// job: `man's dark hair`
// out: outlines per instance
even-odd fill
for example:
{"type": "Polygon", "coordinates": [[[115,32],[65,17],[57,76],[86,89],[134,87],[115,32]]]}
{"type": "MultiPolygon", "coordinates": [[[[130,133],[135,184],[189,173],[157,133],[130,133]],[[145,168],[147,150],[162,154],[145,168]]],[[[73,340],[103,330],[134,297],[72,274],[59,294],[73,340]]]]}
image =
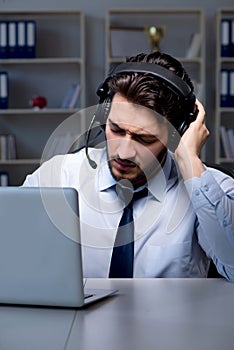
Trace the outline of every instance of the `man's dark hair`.
{"type": "MultiPolygon", "coordinates": [[[[164,116],[176,127],[184,118],[183,99],[163,84],[154,76],[147,73],[127,72],[129,73],[119,73],[108,81],[108,86],[113,94],[119,93],[128,99],[130,102],[144,106],[157,112],[164,116]]],[[[152,52],[154,53],[146,54],[142,53],[135,56],[129,57],[125,60],[128,62],[144,62],[157,64],[172,71],[187,83],[193,92],[194,87],[187,73],[181,63],[170,55],[159,52],[152,52]]]]}

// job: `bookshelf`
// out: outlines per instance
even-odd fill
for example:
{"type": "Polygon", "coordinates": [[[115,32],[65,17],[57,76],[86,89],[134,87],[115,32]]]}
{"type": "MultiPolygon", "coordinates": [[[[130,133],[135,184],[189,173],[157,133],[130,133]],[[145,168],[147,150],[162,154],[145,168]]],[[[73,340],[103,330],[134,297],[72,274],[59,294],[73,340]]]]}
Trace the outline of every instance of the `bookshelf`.
{"type": "Polygon", "coordinates": [[[216,114],[215,119],[215,161],[233,169],[234,165],[234,151],[231,145],[234,139],[234,8],[225,9],[221,8],[216,11],[216,78],[215,101],[216,114]]]}
{"type": "MultiPolygon", "coordinates": [[[[150,52],[154,47],[148,36],[148,32],[149,28],[159,28],[163,33],[162,37],[158,44],[160,51],[165,52],[177,58],[184,66],[194,83],[195,88],[195,92],[200,101],[205,103],[205,25],[203,9],[154,9],[149,10],[137,9],[133,10],[121,9],[109,9],[106,14],[106,65],[105,70],[107,75],[112,66],[125,61],[125,57],[133,55],[142,52],[150,52]]],[[[205,161],[205,149],[203,149],[201,157],[205,161]]]]}
{"type": "MultiPolygon", "coordinates": [[[[69,117],[85,106],[85,71],[84,67],[85,57],[84,44],[85,40],[84,25],[84,17],[82,12],[74,10],[70,11],[45,10],[41,11],[0,11],[0,22],[34,21],[36,24],[35,57],[29,58],[0,58],[0,71],[8,72],[8,108],[0,110],[0,134],[11,134],[15,136],[16,146],[16,159],[0,159],[0,173],[9,174],[9,185],[19,185],[23,182],[25,175],[37,168],[40,163],[43,151],[48,139],[55,129],[69,117]],[[62,103],[69,88],[73,83],[78,83],[81,88],[77,103],[71,108],[62,108],[62,103]],[[37,95],[46,97],[47,105],[45,109],[35,109],[31,107],[30,102],[37,95]]],[[[83,130],[86,126],[84,119],[81,119],[77,127],[83,130]]]]}
{"type": "Polygon", "coordinates": [[[109,9],[106,14],[106,75],[111,66],[125,61],[126,56],[134,55],[141,52],[150,52],[152,48],[151,43],[147,35],[146,28],[155,27],[163,29],[164,34],[159,44],[160,50],[172,55],[181,61],[194,81],[197,88],[197,94],[204,103],[205,97],[205,37],[204,14],[202,9],[151,9],[147,10],[137,9],[133,10],[121,9],[109,9]]]}

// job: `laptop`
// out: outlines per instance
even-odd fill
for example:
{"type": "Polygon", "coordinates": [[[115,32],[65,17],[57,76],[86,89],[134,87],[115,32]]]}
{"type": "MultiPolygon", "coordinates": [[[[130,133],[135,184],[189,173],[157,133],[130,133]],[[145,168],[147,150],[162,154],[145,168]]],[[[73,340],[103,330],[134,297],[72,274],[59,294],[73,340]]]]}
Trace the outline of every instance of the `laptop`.
{"type": "Polygon", "coordinates": [[[0,187],[0,303],[7,304],[38,305],[44,306],[67,307],[79,308],[114,294],[117,290],[85,290],[82,268],[82,256],[80,236],[78,192],[72,188],[45,188],[23,187],[0,187]]]}

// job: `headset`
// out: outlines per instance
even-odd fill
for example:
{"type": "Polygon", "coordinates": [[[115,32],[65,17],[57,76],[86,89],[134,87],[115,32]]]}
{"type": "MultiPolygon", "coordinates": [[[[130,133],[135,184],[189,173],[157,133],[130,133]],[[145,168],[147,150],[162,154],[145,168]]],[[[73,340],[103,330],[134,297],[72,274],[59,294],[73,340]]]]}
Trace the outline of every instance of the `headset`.
{"type": "MultiPolygon", "coordinates": [[[[154,63],[142,62],[127,62],[119,65],[112,69],[105,79],[97,89],[97,94],[99,97],[99,101],[96,112],[92,120],[86,136],[86,154],[90,164],[94,169],[98,165],[88,156],[88,149],[91,130],[94,124],[100,125],[102,130],[99,131],[103,133],[104,129],[102,126],[105,125],[111,106],[113,96],[113,92],[109,88],[108,81],[117,75],[125,73],[137,73],[148,74],[156,78],[163,85],[179,97],[183,104],[184,110],[184,118],[180,124],[172,131],[171,138],[170,147],[175,148],[176,143],[178,143],[178,137],[183,135],[191,123],[195,120],[198,113],[198,110],[195,104],[196,98],[190,86],[181,78],[172,71],[154,63]],[[176,137],[177,141],[175,141],[176,137]]],[[[94,137],[100,138],[100,134],[99,134],[94,137]]]]}

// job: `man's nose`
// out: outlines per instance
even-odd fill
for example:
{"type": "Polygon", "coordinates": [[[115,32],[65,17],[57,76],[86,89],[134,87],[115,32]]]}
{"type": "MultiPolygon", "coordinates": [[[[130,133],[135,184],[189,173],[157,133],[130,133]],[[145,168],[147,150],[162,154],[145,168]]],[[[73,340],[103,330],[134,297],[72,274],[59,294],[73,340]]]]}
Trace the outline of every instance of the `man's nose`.
{"type": "Polygon", "coordinates": [[[136,154],[136,142],[132,140],[130,135],[126,135],[125,137],[119,139],[119,143],[117,151],[119,158],[124,159],[128,159],[130,160],[135,158],[136,154]]]}

